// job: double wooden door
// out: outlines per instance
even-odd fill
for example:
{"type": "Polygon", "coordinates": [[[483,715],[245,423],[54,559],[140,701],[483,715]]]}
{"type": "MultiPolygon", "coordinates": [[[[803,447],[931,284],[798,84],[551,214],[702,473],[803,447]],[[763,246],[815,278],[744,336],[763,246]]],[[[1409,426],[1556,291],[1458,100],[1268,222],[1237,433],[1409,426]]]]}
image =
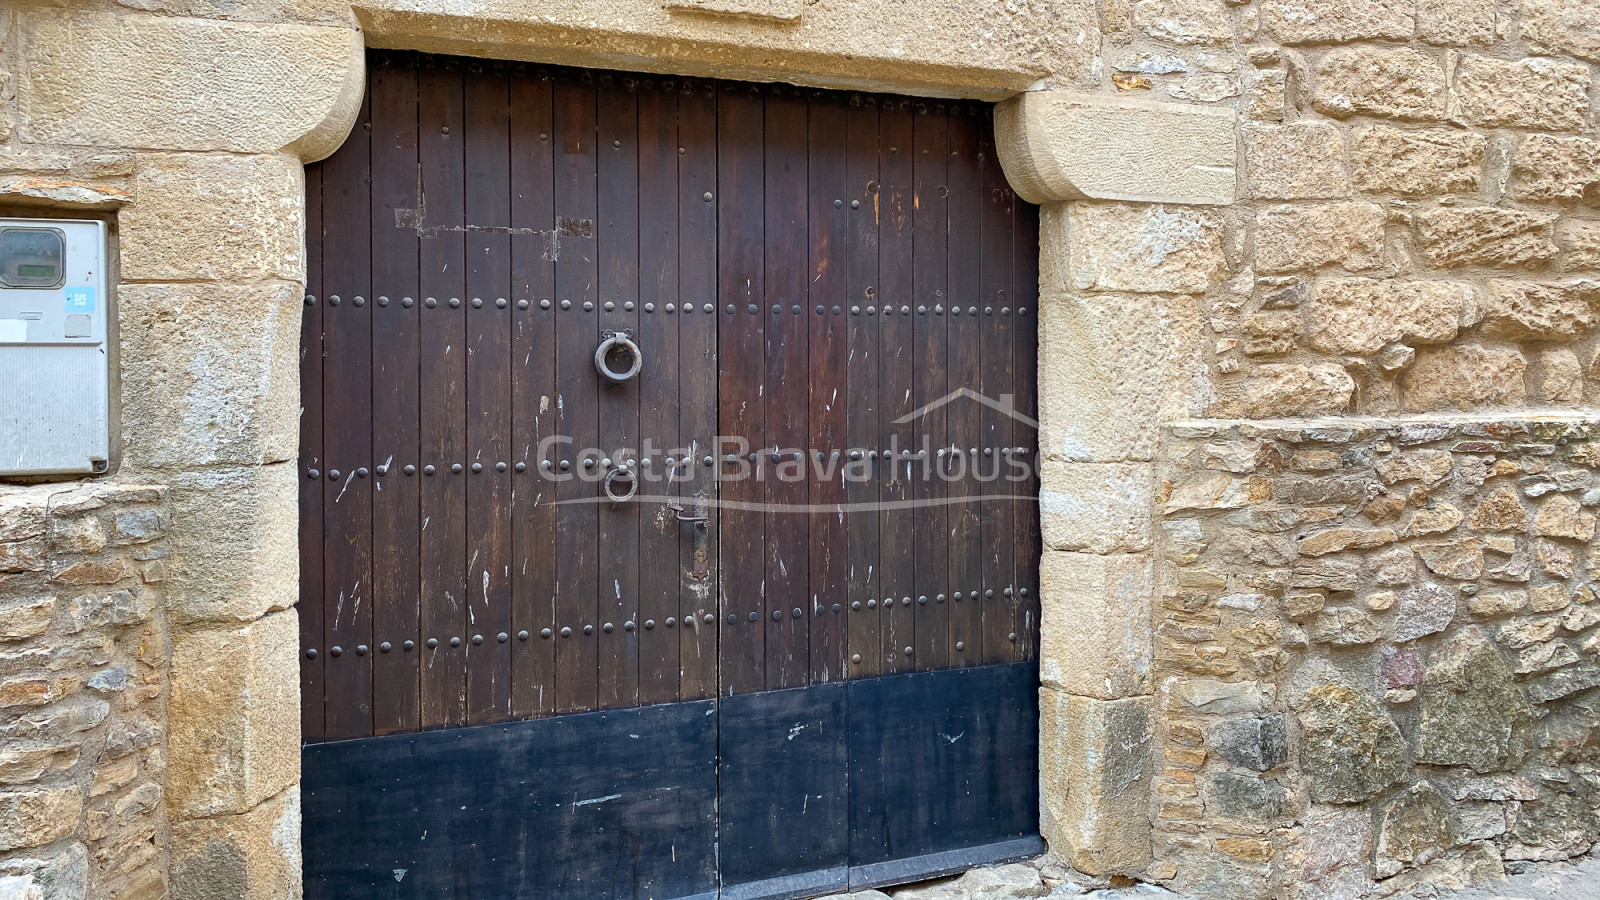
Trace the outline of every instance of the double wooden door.
{"type": "Polygon", "coordinates": [[[311,744],[695,702],[912,673],[1022,665],[1033,659],[1037,620],[1035,399],[1037,212],[1010,193],[993,152],[991,110],[985,103],[918,99],[377,52],[361,121],[336,155],[307,169],[309,278],[302,344],[301,520],[302,736],[311,744]],[[637,346],[639,374],[615,383],[598,370],[596,347],[611,337],[637,346]]]}

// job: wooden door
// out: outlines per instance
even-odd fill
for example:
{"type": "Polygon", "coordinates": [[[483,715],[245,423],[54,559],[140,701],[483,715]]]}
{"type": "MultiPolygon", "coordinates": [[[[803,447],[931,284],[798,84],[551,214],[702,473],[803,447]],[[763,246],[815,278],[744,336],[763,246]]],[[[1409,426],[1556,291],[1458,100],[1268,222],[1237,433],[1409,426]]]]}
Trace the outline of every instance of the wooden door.
{"type": "Polygon", "coordinates": [[[715,186],[715,85],[408,55],[375,57],[364,120],[334,159],[308,168],[313,272],[307,300],[303,378],[304,736],[330,740],[713,696],[716,684],[715,485],[705,458],[716,426],[715,206],[700,197],[715,186]],[[613,385],[598,378],[593,356],[603,333],[631,335],[648,364],[648,376],[613,385]],[[639,474],[634,502],[602,503],[600,479],[621,465],[639,474]],[[699,509],[711,524],[680,522],[699,509]]]}
{"type": "MultiPolygon", "coordinates": [[[[528,753],[533,768],[607,798],[614,824],[538,839],[557,862],[623,855],[588,896],[687,896],[709,870],[729,898],[903,880],[952,833],[966,846],[1033,833],[1031,716],[1037,619],[1034,410],[1037,212],[1010,193],[994,153],[989,105],[377,52],[360,122],[339,152],[307,170],[309,275],[302,345],[301,521],[302,729],[308,748],[308,836],[320,814],[379,801],[413,805],[372,815],[414,822],[472,813],[511,843],[424,875],[446,838],[392,862],[426,892],[469,870],[485,892],[548,891],[502,865],[530,854],[526,810],[480,798],[481,775],[425,758],[449,753],[525,781],[507,754],[528,753]],[[639,795],[604,790],[627,748],[585,754],[604,735],[637,741],[644,731],[671,743],[638,763],[639,795]],[[920,738],[929,708],[989,734],[954,751],[920,738]],[[637,346],[639,374],[616,382],[601,373],[596,350],[607,340],[637,346]],[[902,815],[894,797],[924,795],[933,774],[961,787],[902,815]],[[679,861],[678,845],[720,843],[721,854],[679,861]],[[984,818],[983,804],[1008,810],[1003,825],[984,818]]],[[[349,872],[308,879],[308,893],[362,894],[349,872]]],[[[415,838],[382,833],[366,850],[374,859],[415,838]]]]}

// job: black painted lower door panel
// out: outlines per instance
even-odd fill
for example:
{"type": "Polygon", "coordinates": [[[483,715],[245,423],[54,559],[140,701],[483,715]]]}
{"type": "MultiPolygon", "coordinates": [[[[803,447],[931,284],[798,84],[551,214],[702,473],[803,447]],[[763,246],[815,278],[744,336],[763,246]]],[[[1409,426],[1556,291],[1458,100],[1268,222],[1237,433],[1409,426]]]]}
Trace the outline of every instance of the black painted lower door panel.
{"type": "Polygon", "coordinates": [[[543,900],[785,900],[910,881],[1043,851],[1037,832],[1037,666],[1034,662],[899,675],[725,698],[307,746],[304,751],[305,894],[309,898],[539,898],[543,900]]]}

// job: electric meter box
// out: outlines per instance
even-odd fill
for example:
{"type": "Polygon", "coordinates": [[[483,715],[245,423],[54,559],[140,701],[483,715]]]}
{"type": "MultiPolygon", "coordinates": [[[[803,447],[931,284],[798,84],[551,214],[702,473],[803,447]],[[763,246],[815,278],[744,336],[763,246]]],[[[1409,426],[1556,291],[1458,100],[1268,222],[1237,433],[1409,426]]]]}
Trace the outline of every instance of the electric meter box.
{"type": "Polygon", "coordinates": [[[0,477],[92,475],[108,472],[111,461],[111,356],[107,229],[105,222],[88,220],[0,218],[0,477]]]}

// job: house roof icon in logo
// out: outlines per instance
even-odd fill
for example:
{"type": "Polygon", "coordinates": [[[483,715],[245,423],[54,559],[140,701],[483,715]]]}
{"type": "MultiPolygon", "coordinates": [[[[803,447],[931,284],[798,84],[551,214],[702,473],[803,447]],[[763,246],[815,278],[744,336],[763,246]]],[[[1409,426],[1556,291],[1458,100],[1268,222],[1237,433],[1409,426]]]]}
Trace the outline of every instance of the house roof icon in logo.
{"type": "Polygon", "coordinates": [[[1015,406],[1014,395],[1009,393],[1001,394],[999,399],[992,398],[966,387],[961,387],[948,394],[894,420],[893,424],[904,424],[920,418],[935,410],[962,398],[968,398],[990,408],[1031,428],[1038,429],[1039,425],[1038,421],[1018,411],[1015,406]]]}

